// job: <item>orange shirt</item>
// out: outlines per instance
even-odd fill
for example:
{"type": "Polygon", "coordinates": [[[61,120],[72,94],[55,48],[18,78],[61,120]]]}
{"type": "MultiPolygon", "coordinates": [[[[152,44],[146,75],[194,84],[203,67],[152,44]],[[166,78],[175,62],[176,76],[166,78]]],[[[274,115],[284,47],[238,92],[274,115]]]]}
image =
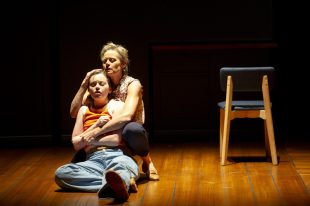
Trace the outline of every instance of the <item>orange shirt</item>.
{"type": "Polygon", "coordinates": [[[85,113],[84,118],[83,127],[84,131],[88,129],[91,126],[102,116],[108,116],[110,120],[112,117],[108,111],[107,106],[105,106],[103,111],[100,113],[96,113],[89,110],[89,108],[87,108],[85,113]]]}

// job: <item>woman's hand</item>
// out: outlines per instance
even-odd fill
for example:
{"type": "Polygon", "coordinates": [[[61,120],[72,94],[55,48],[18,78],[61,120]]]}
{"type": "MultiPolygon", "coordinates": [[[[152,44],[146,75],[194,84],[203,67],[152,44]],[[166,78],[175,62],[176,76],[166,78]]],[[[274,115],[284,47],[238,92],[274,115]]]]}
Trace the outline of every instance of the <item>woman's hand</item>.
{"type": "Polygon", "coordinates": [[[98,134],[98,132],[101,130],[99,129],[101,128],[97,127],[93,129],[92,130],[82,134],[81,135],[83,139],[86,143],[88,145],[96,145],[94,144],[96,141],[96,139],[95,139],[98,134]]]}
{"type": "Polygon", "coordinates": [[[101,127],[107,123],[110,119],[109,116],[101,116],[96,122],[94,125],[96,126],[94,127],[101,127]]]}
{"type": "Polygon", "coordinates": [[[89,134],[86,134],[83,138],[87,145],[92,146],[96,145],[95,144],[94,145],[95,141],[94,135],[87,133],[89,134]]]}

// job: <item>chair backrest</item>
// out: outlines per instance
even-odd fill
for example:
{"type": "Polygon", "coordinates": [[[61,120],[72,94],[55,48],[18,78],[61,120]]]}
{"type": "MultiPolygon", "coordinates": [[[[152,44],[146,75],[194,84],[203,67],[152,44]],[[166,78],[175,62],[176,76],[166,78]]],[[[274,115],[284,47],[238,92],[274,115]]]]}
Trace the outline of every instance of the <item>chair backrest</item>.
{"type": "Polygon", "coordinates": [[[274,67],[224,67],[220,69],[220,83],[222,91],[226,91],[227,77],[228,76],[232,76],[233,84],[233,90],[238,92],[261,91],[262,89],[262,79],[264,75],[268,75],[268,79],[269,89],[272,89],[273,85],[274,73],[274,67]]]}

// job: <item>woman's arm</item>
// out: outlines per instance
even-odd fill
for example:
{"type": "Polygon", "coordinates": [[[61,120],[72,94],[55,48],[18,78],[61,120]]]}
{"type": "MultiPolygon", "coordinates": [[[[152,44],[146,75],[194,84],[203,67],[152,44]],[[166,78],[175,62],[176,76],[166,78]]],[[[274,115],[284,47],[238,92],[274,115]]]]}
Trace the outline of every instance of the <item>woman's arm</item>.
{"type": "Polygon", "coordinates": [[[76,118],[79,110],[82,104],[85,100],[87,88],[88,86],[90,76],[95,72],[99,71],[97,70],[101,71],[103,69],[95,69],[87,73],[83,81],[82,82],[80,87],[73,100],[71,104],[70,110],[70,114],[72,118],[76,118]]]}
{"type": "Polygon", "coordinates": [[[94,138],[98,140],[101,139],[103,134],[123,128],[125,124],[132,120],[134,116],[140,100],[141,97],[142,99],[142,87],[139,81],[134,81],[129,85],[128,90],[127,98],[126,99],[123,107],[118,114],[113,115],[113,119],[108,122],[99,130],[95,131],[84,137],[88,142],[92,138],[94,138]]]}
{"type": "Polygon", "coordinates": [[[113,131],[104,135],[101,139],[97,140],[93,139],[94,140],[90,142],[91,146],[118,146],[120,144],[121,140],[121,134],[122,130],[115,130],[117,131],[113,131]]]}

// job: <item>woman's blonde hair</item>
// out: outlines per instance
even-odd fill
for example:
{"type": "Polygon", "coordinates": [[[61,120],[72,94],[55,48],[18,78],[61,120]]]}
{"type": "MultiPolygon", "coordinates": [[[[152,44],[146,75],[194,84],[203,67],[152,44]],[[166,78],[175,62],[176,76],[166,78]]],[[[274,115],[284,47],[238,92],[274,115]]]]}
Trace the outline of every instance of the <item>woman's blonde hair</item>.
{"type": "Polygon", "coordinates": [[[108,42],[103,46],[101,51],[100,54],[100,58],[103,62],[103,57],[105,53],[109,50],[113,50],[117,52],[119,55],[121,62],[125,64],[125,67],[123,71],[123,74],[128,74],[128,69],[130,60],[129,59],[128,55],[128,51],[124,46],[119,44],[115,44],[112,42],[108,42]]]}

